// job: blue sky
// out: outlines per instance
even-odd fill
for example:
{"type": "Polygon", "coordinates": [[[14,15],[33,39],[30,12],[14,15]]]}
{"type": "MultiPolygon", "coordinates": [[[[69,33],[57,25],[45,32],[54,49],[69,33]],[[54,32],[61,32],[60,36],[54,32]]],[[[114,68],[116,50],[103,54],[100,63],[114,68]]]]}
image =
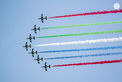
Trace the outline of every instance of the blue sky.
{"type": "MultiPolygon", "coordinates": [[[[45,62],[41,62],[41,64],[37,64],[37,62],[33,60],[32,56],[27,53],[22,47],[26,41],[26,37],[31,33],[33,35],[38,36],[55,35],[75,33],[79,33],[102,31],[117,30],[121,29],[122,24],[99,25],[95,26],[91,26],[79,27],[73,28],[42,30],[35,35],[30,29],[32,29],[34,24],[37,24],[37,26],[44,27],[60,26],[67,25],[82,24],[102,22],[115,21],[121,21],[122,19],[122,13],[114,14],[99,15],[89,16],[75,17],[55,19],[50,19],[43,24],[36,18],[40,17],[41,12],[42,13],[48,17],[53,16],[69,14],[75,14],[79,13],[97,11],[110,10],[114,10],[113,5],[113,4],[117,2],[121,5],[122,5],[122,1],[120,0],[66,0],[0,0],[0,11],[1,9],[0,18],[0,26],[1,24],[0,31],[0,66],[0,82],[55,82],[82,82],[80,81],[87,82],[121,82],[122,80],[121,76],[122,76],[122,63],[110,64],[99,65],[79,66],[65,67],[57,68],[53,68],[49,69],[46,73],[41,67],[44,63],[45,62]]],[[[52,50],[69,49],[94,48],[98,47],[115,46],[121,46],[122,42],[118,41],[119,42],[99,43],[94,44],[72,45],[61,46],[39,47],[34,47],[33,45],[40,44],[44,44],[58,42],[64,42],[82,40],[87,40],[107,38],[115,38],[121,36],[122,38],[122,33],[114,33],[112,34],[104,34],[84,36],[77,36],[56,38],[36,39],[32,44],[32,46],[35,50],[39,51],[52,50]]],[[[84,59],[79,58],[59,60],[47,60],[46,62],[52,65],[70,63],[89,62],[109,60],[120,59],[122,58],[121,55],[113,56],[115,55],[111,56],[96,57],[82,58],[84,59]]],[[[82,54],[86,55],[104,53],[117,52],[121,52],[121,49],[117,49],[113,50],[111,50],[88,51],[57,53],[49,53],[39,54],[41,58],[42,57],[48,57],[69,56],[82,55],[82,54]]]]}

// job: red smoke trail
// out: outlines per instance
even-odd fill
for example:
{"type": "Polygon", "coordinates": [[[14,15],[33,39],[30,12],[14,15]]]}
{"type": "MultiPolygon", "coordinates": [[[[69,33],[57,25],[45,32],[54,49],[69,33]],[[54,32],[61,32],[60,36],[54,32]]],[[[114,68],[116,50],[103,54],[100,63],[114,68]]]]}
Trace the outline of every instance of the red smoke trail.
{"type": "Polygon", "coordinates": [[[80,63],[68,64],[57,65],[53,65],[52,67],[56,67],[67,66],[73,66],[82,65],[86,65],[97,64],[101,64],[114,63],[118,63],[122,62],[122,59],[118,60],[114,60],[106,61],[92,62],[84,63],[80,63]]]}
{"type": "Polygon", "coordinates": [[[116,13],[122,13],[122,9],[118,9],[120,10],[114,10],[106,11],[102,11],[92,12],[86,13],[76,14],[66,15],[60,16],[48,17],[49,18],[59,18],[66,17],[79,16],[92,15],[103,14],[116,13]]]}

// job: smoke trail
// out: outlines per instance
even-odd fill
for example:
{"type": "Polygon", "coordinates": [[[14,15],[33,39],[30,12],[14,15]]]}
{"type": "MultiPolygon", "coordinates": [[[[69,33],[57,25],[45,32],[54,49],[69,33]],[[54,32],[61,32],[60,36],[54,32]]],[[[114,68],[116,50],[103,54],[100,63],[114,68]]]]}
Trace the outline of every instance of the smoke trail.
{"type": "Polygon", "coordinates": [[[116,55],[120,55],[121,54],[122,56],[122,52],[118,52],[116,53],[105,53],[99,54],[87,55],[74,56],[61,57],[55,57],[49,58],[45,58],[45,60],[49,60],[60,59],[64,59],[73,58],[77,58],[88,57],[101,56],[105,56],[116,55]]]}
{"type": "Polygon", "coordinates": [[[122,46],[114,46],[112,47],[106,47],[94,48],[81,49],[77,49],[65,50],[59,50],[47,51],[42,51],[37,53],[50,53],[63,52],[70,52],[83,51],[88,51],[97,50],[101,50],[114,49],[122,49],[122,46]]]}
{"type": "Polygon", "coordinates": [[[75,25],[63,26],[50,27],[40,28],[43,29],[51,29],[62,28],[75,27],[87,26],[94,25],[100,25],[104,24],[105,25],[109,24],[122,23],[122,21],[111,21],[113,22],[109,22],[97,23],[93,23],[87,24],[75,25]]]}
{"type": "Polygon", "coordinates": [[[67,66],[73,66],[84,65],[88,65],[97,64],[101,64],[114,63],[118,63],[122,62],[122,59],[118,60],[115,60],[105,61],[93,62],[81,63],[68,64],[57,65],[53,65],[52,67],[56,67],[67,66]]]}
{"type": "Polygon", "coordinates": [[[116,13],[122,13],[122,9],[118,9],[120,10],[114,10],[106,11],[102,11],[92,12],[86,13],[76,14],[66,15],[60,16],[48,17],[49,18],[58,18],[67,17],[80,16],[92,15],[103,14],[116,13]]]}
{"type": "Polygon", "coordinates": [[[81,33],[69,34],[57,35],[49,36],[45,36],[35,37],[38,38],[47,38],[60,37],[72,36],[76,36],[89,35],[101,34],[110,33],[118,33],[122,32],[122,29],[118,30],[107,31],[95,32],[85,33],[81,33]]]}
{"type": "Polygon", "coordinates": [[[68,42],[54,43],[46,44],[36,45],[34,45],[38,47],[39,46],[54,46],[65,45],[69,45],[73,44],[71,45],[76,44],[85,44],[90,43],[88,44],[95,43],[106,42],[110,42],[121,41],[122,39],[122,37],[118,37],[120,38],[114,38],[102,39],[92,40],[80,41],[76,41],[68,42]]]}

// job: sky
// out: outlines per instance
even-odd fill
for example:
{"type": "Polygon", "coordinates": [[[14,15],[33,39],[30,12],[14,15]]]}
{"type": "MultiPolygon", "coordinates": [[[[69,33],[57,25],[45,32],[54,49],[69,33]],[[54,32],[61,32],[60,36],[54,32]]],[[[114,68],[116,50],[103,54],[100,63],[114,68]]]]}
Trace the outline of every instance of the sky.
{"type": "MultiPolygon", "coordinates": [[[[0,82],[56,82],[82,82],[80,81],[87,82],[121,82],[122,80],[121,75],[122,77],[122,63],[105,64],[99,65],[76,66],[64,67],[57,67],[55,68],[53,67],[46,72],[45,70],[40,67],[44,65],[44,61],[51,65],[65,64],[74,63],[91,62],[108,60],[112,60],[121,59],[121,55],[103,56],[98,57],[76,58],[71,59],[53,60],[45,60],[39,64],[33,59],[36,58],[36,54],[34,58],[22,47],[25,43],[26,41],[29,43],[26,39],[27,38],[29,34],[31,34],[37,37],[40,36],[56,35],[65,34],[78,33],[95,32],[104,31],[117,30],[121,29],[122,23],[103,25],[92,26],[76,27],[67,28],[51,29],[45,29],[41,30],[36,34],[32,31],[31,30],[35,24],[36,24],[39,28],[60,26],[69,25],[83,24],[103,22],[116,21],[122,21],[122,15],[121,13],[113,14],[97,15],[81,16],[65,18],[49,19],[43,23],[41,23],[38,19],[41,15],[42,12],[44,15],[49,17],[62,15],[75,14],[87,12],[101,11],[108,10],[114,10],[113,5],[114,3],[118,3],[120,4],[120,8],[121,10],[122,1],[120,0],[64,0],[0,0],[0,12],[1,10],[0,17],[0,82]]],[[[33,46],[36,45],[41,44],[45,44],[61,42],[66,42],[82,40],[91,40],[98,39],[111,38],[122,37],[122,33],[112,33],[108,34],[102,34],[94,35],[78,36],[60,37],[50,38],[46,38],[36,39],[36,40],[32,42],[32,48],[33,48],[39,52],[40,51],[70,49],[78,49],[93,48],[113,46],[122,46],[122,42],[121,41],[113,42],[102,43],[75,45],[50,46],[39,47],[33,46]]],[[[108,53],[112,53],[121,52],[122,50],[120,49],[111,49],[109,50],[87,51],[71,52],[49,53],[39,53],[40,57],[60,57],[65,56],[86,55],[95,54],[108,53]]]]}

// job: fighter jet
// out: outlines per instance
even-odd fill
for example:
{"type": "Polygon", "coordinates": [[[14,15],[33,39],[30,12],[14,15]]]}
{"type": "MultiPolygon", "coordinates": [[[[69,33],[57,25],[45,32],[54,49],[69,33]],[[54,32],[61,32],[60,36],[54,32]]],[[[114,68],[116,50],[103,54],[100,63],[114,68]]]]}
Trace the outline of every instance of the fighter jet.
{"type": "Polygon", "coordinates": [[[47,20],[47,16],[44,17],[42,13],[40,18],[37,19],[41,20],[42,23],[44,23],[44,19],[47,20]]]}
{"type": "Polygon", "coordinates": [[[51,65],[47,65],[46,61],[44,66],[41,67],[46,69],[44,70],[47,71],[47,68],[51,68],[51,65]]]}
{"type": "Polygon", "coordinates": [[[28,51],[29,46],[31,48],[31,44],[29,45],[27,43],[27,41],[23,47],[25,47],[26,51],[28,51]]]}
{"type": "Polygon", "coordinates": [[[33,38],[35,41],[35,36],[33,36],[32,38],[31,33],[28,38],[25,39],[29,39],[29,40],[31,43],[33,38]]]}
{"type": "Polygon", "coordinates": [[[34,57],[34,54],[37,54],[37,51],[34,51],[33,47],[31,52],[28,53],[33,55],[31,56],[34,57]]]}
{"type": "Polygon", "coordinates": [[[40,32],[40,27],[37,28],[35,24],[34,27],[32,30],[34,30],[34,31],[36,35],[38,29],[40,32]]]}
{"type": "Polygon", "coordinates": [[[38,64],[40,64],[40,60],[43,61],[43,58],[39,58],[39,54],[36,59],[33,60],[37,60],[38,64]]]}

